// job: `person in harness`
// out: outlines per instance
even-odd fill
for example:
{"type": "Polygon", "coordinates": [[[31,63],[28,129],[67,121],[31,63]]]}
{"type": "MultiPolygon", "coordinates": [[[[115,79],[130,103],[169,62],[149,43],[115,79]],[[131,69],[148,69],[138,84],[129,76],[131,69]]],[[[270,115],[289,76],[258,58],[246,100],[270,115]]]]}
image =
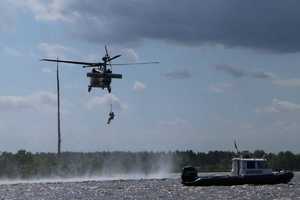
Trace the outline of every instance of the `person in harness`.
{"type": "Polygon", "coordinates": [[[112,103],[111,106],[111,110],[109,114],[109,118],[108,119],[107,124],[110,124],[113,119],[114,119],[115,115],[113,111],[112,110],[112,103]]]}

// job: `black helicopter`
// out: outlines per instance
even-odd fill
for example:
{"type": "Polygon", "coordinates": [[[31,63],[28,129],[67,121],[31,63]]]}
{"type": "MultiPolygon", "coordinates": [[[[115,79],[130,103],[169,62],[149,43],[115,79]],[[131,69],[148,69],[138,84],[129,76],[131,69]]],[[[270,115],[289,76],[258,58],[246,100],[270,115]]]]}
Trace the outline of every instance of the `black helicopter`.
{"type": "Polygon", "coordinates": [[[91,72],[88,72],[86,76],[90,78],[90,83],[88,87],[88,92],[90,92],[92,88],[100,88],[104,89],[107,88],[108,92],[111,93],[111,83],[112,79],[122,79],[122,74],[116,74],[112,73],[112,66],[123,65],[129,65],[150,64],[157,64],[160,62],[148,62],[130,63],[126,63],[112,64],[111,61],[121,56],[120,54],[112,57],[108,54],[107,46],[105,44],[105,55],[102,59],[103,62],[98,62],[94,63],[90,62],[84,62],[67,60],[49,59],[41,59],[41,61],[57,62],[73,64],[83,65],[83,68],[92,68],[91,72]]]}

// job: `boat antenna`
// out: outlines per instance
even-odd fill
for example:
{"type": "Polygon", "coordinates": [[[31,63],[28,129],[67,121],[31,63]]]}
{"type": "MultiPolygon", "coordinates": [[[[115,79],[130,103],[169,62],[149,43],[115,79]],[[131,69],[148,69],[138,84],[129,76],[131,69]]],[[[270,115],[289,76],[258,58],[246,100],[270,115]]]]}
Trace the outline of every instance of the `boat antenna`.
{"type": "Polygon", "coordinates": [[[234,147],[238,155],[240,155],[240,150],[239,152],[238,146],[236,140],[234,140],[234,147]]]}
{"type": "Polygon", "coordinates": [[[60,103],[60,91],[59,72],[58,57],[57,58],[56,72],[57,84],[57,123],[58,139],[57,153],[60,157],[61,151],[61,124],[60,103]]]}

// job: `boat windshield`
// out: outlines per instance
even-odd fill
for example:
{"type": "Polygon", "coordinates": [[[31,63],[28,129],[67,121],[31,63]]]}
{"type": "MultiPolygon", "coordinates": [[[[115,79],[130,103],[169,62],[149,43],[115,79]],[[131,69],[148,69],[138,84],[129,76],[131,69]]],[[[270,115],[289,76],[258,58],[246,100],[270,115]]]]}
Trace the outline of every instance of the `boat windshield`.
{"type": "Polygon", "coordinates": [[[255,169],[255,161],[247,161],[247,169],[255,169]]]}
{"type": "Polygon", "coordinates": [[[264,169],[268,168],[267,163],[264,161],[258,161],[257,164],[257,168],[260,169],[264,169]]]}

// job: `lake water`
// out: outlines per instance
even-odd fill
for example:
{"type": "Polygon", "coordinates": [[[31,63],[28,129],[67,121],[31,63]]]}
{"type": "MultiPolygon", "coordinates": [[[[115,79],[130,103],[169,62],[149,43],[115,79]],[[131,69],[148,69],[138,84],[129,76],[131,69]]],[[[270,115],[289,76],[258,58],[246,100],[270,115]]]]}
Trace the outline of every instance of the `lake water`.
{"type": "MultiPolygon", "coordinates": [[[[51,180],[23,182],[0,181],[0,200],[52,200],[56,199],[63,200],[73,200],[82,199],[87,200],[102,199],[106,200],[117,199],[176,199],[236,199],[244,200],[249,199],[262,199],[267,200],[271,199],[275,200],[300,200],[300,173],[296,173],[290,184],[268,185],[259,186],[245,185],[240,186],[198,187],[188,187],[181,184],[178,175],[173,175],[166,178],[160,178],[138,179],[138,177],[133,177],[134,179],[127,180],[123,179],[119,180],[111,180],[107,177],[103,179],[100,177],[93,180],[83,179],[51,180]]],[[[115,176],[113,179],[117,179],[115,176]]]]}

